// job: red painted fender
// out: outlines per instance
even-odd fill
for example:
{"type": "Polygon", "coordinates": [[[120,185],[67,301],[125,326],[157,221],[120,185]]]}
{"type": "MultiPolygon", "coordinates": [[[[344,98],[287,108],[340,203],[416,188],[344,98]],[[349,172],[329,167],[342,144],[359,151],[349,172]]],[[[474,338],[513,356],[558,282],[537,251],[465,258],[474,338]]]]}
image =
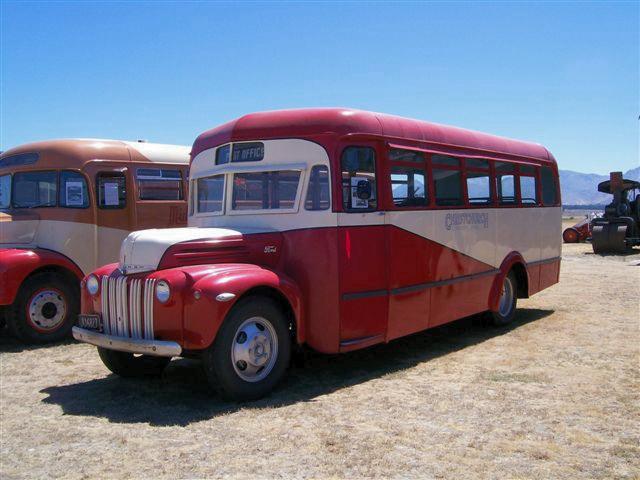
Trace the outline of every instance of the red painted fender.
{"type": "Polygon", "coordinates": [[[184,311],[184,348],[197,350],[207,348],[214,340],[220,326],[233,306],[249,291],[256,288],[270,288],[284,297],[291,307],[296,325],[297,341],[302,344],[305,338],[304,323],[302,319],[302,297],[300,289],[295,282],[283,273],[250,264],[234,264],[211,273],[200,278],[192,285],[190,299],[185,298],[184,311]],[[220,301],[215,298],[222,293],[227,293],[235,295],[231,301],[220,301]],[[199,298],[194,297],[194,292],[198,292],[199,298]]]}
{"type": "Polygon", "coordinates": [[[510,252],[505,258],[499,268],[499,272],[494,279],[490,292],[489,303],[489,309],[492,311],[497,311],[502,287],[504,279],[516,264],[521,264],[527,278],[527,285],[530,282],[529,273],[526,267],[526,263],[521,255],[516,252],[510,252]]]}
{"type": "Polygon", "coordinates": [[[79,281],[83,278],[83,273],[77,265],[67,257],[63,255],[53,251],[42,249],[15,249],[0,249],[0,305],[8,305],[12,304],[22,283],[31,273],[44,267],[54,266],[64,268],[74,273],[79,281]]]}

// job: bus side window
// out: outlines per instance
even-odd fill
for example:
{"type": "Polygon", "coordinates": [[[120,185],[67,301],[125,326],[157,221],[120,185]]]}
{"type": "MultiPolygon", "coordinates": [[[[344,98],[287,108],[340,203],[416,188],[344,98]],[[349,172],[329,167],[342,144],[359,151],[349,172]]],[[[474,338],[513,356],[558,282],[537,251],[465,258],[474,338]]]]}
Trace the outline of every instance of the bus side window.
{"type": "Polygon", "coordinates": [[[143,168],[138,168],[136,172],[136,176],[139,200],[158,200],[171,201],[184,200],[183,191],[182,172],[177,169],[143,168]]]}
{"type": "Polygon", "coordinates": [[[496,174],[496,189],[499,203],[505,205],[510,205],[515,204],[516,200],[515,193],[515,165],[507,162],[496,162],[495,166],[496,174]]]}
{"type": "Polygon", "coordinates": [[[458,158],[435,154],[431,156],[433,177],[435,190],[436,205],[441,206],[457,206],[463,204],[462,181],[462,177],[460,167],[460,161],[458,158]],[[439,168],[442,164],[443,168],[439,168]]]}
{"type": "Polygon", "coordinates": [[[520,185],[521,203],[524,205],[538,205],[536,178],[535,173],[535,167],[531,165],[520,165],[520,185]]]}
{"type": "Polygon", "coordinates": [[[328,167],[323,165],[316,165],[312,167],[310,174],[305,204],[305,210],[327,210],[330,206],[330,197],[329,178],[328,167]]]}
{"type": "Polygon", "coordinates": [[[492,200],[491,195],[491,187],[489,167],[489,161],[485,159],[471,158],[465,159],[467,191],[470,206],[479,205],[485,205],[490,204],[492,200]]]}
{"type": "Polygon", "coordinates": [[[390,178],[392,197],[394,206],[400,208],[423,207],[428,205],[427,180],[425,158],[423,153],[415,151],[396,148],[389,149],[389,158],[391,162],[390,178]]]}
{"type": "Polygon", "coordinates": [[[557,190],[555,177],[553,171],[550,167],[542,167],[541,170],[542,196],[542,201],[543,205],[548,206],[554,206],[557,202],[557,190]]]}
{"type": "Polygon", "coordinates": [[[97,174],[96,180],[98,203],[99,208],[104,209],[122,209],[126,207],[126,178],[124,173],[118,172],[102,172],[97,174]]]}
{"type": "Polygon", "coordinates": [[[377,200],[375,178],[375,152],[373,148],[367,147],[354,147],[346,147],[342,154],[341,160],[342,180],[343,207],[346,212],[364,211],[372,211],[377,209],[377,200]]]}
{"type": "Polygon", "coordinates": [[[77,172],[69,171],[61,171],[60,177],[59,206],[66,208],[89,208],[89,198],[86,180],[83,175],[77,172]]]}

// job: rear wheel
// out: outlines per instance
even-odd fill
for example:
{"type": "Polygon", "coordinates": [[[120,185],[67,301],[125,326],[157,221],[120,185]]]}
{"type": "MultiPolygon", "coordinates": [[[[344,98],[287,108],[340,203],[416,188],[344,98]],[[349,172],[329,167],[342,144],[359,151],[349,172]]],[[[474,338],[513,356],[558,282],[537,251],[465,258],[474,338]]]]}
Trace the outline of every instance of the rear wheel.
{"type": "Polygon", "coordinates": [[[13,304],[7,308],[6,321],[12,334],[25,343],[45,343],[59,341],[69,336],[72,327],[79,311],[79,287],[72,282],[67,277],[51,272],[42,272],[29,277],[22,285],[13,304]]]}
{"type": "Polygon", "coordinates": [[[491,317],[492,323],[497,326],[501,326],[509,324],[513,319],[515,315],[517,303],[517,283],[516,276],[512,270],[504,279],[499,300],[497,311],[491,311],[491,317]]]}
{"type": "Polygon", "coordinates": [[[131,353],[116,351],[98,347],[98,351],[100,358],[106,367],[115,374],[124,377],[131,377],[160,376],[171,360],[171,357],[158,357],[147,355],[136,355],[131,353]]]}
{"type": "Polygon", "coordinates": [[[230,400],[244,401],[258,399],[269,393],[283,377],[289,362],[291,351],[291,344],[288,323],[281,309],[270,299],[262,297],[246,298],[235,306],[221,326],[214,342],[203,356],[205,370],[210,383],[213,387],[218,389],[223,397],[230,400]]]}

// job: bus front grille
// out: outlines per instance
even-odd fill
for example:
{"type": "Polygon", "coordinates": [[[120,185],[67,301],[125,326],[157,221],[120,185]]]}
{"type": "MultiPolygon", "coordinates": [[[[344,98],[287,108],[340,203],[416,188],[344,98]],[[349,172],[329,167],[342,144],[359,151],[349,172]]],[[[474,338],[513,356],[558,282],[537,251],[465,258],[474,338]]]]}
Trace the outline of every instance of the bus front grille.
{"type": "Polygon", "coordinates": [[[130,280],[125,276],[114,278],[103,276],[101,282],[101,305],[104,334],[137,339],[154,339],[153,326],[153,304],[155,283],[155,279],[134,279],[130,280]]]}

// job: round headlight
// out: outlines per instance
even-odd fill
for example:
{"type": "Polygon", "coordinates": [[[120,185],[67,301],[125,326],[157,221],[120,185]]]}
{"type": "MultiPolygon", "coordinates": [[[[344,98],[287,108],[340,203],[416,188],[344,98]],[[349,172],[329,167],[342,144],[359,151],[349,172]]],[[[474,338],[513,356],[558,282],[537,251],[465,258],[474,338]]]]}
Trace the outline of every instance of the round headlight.
{"type": "Polygon", "coordinates": [[[94,296],[98,293],[99,289],[99,283],[98,279],[95,275],[91,274],[87,279],[86,284],[87,291],[93,296],[94,296]]]}
{"type": "Polygon", "coordinates": [[[156,297],[158,301],[162,303],[166,303],[169,299],[171,293],[170,288],[168,283],[164,281],[160,281],[156,284],[155,293],[156,297]]]}

